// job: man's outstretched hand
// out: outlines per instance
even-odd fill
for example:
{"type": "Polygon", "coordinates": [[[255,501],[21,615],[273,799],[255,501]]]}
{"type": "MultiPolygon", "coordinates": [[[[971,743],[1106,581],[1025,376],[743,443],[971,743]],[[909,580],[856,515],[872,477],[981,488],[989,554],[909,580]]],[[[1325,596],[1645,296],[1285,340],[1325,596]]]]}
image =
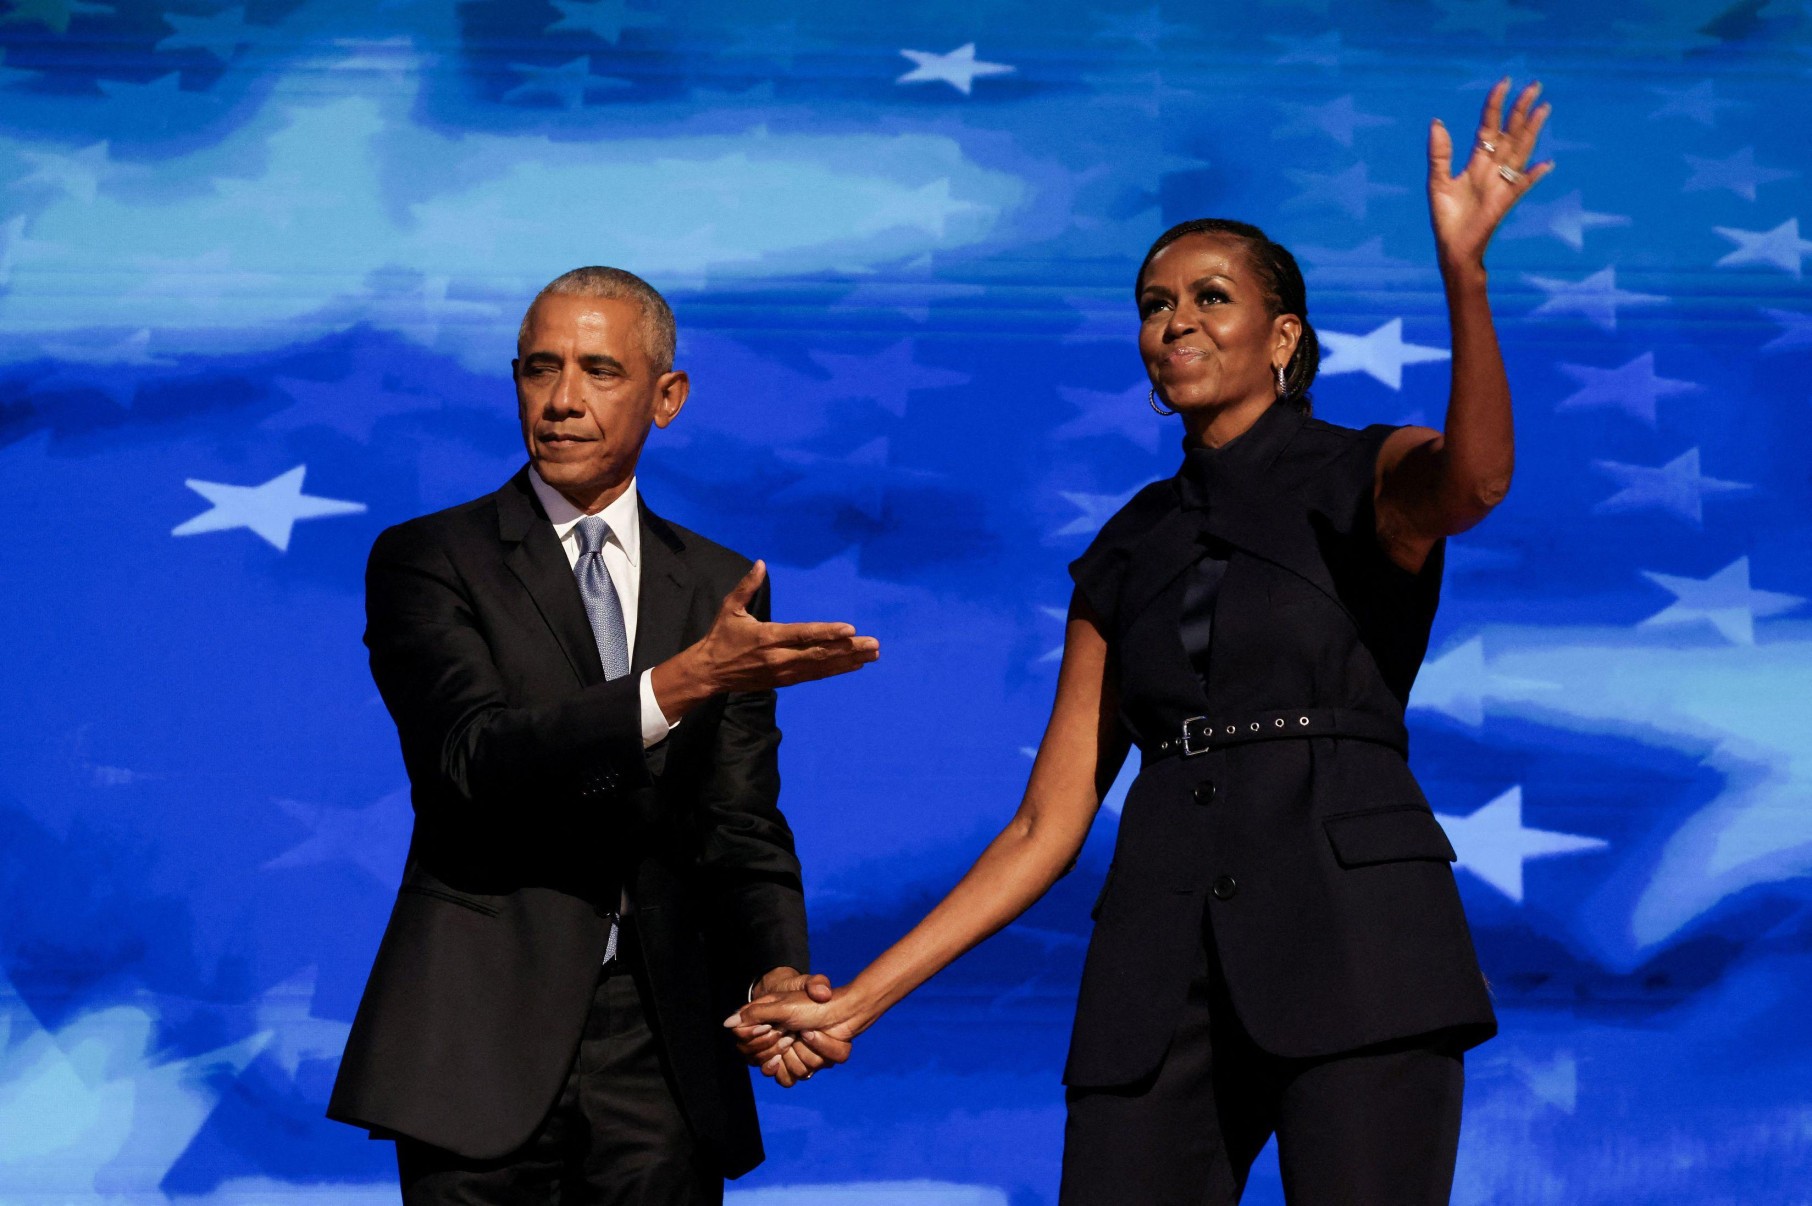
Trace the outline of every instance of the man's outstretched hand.
{"type": "Polygon", "coordinates": [[[836,622],[776,623],[757,619],[746,609],[767,575],[764,561],[758,561],[724,599],[710,630],[700,641],[656,667],[651,676],[656,701],[669,721],[677,721],[713,694],[737,691],[760,691],[851,672],[879,658],[879,643],[875,638],[858,635],[853,625],[836,622]]]}

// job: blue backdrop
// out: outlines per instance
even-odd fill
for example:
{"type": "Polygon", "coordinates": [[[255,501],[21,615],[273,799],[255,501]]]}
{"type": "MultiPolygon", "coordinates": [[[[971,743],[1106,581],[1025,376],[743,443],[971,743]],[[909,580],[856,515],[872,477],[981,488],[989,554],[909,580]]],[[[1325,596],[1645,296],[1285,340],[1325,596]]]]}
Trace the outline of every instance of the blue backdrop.
{"type": "MultiPolygon", "coordinates": [[[[402,766],[359,646],[363,555],[382,526],[495,489],[521,462],[507,370],[516,319],[540,283],[583,262],[631,267],[674,299],[694,400],[646,452],[641,487],[655,509],[772,564],[778,613],[852,620],[884,639],[885,659],[856,677],[786,693],[785,803],[800,837],[821,967],[844,979],[946,888],[1014,808],[1051,698],[1070,558],[1134,488],[1175,468],[1180,429],[1146,409],[1129,280],[1150,238],[1173,220],[1211,214],[1256,220],[1299,253],[1328,355],[1317,406],[1335,422],[1440,421],[1448,344],[1421,188],[1427,119],[1467,132],[1491,80],[1540,74],[1557,108],[1546,144],[1560,168],[1511,218],[1489,256],[1520,422],[1519,475],[1509,502],[1451,550],[1446,600],[1412,714],[1418,768],[1461,856],[1459,875],[1505,1027],[1472,1061],[1456,1200],[1467,1203],[1811,1202],[1812,684],[1807,259],[1812,8],[1758,1],[1597,6],[1546,0],[1374,0],[1172,4],[730,2],[211,0],[0,0],[0,676],[0,1201],[388,1202],[389,1148],[320,1118],[339,1051],[394,890],[410,822],[402,766]]],[[[1076,871],[1020,924],[967,958],[865,1037],[849,1067],[792,1093],[763,1089],[770,1157],[733,1202],[1052,1203],[1062,1127],[1059,1071],[1092,899],[1115,833],[1111,800],[1076,871]]],[[[1248,1200],[1281,1200],[1268,1158],[1248,1200]]]]}

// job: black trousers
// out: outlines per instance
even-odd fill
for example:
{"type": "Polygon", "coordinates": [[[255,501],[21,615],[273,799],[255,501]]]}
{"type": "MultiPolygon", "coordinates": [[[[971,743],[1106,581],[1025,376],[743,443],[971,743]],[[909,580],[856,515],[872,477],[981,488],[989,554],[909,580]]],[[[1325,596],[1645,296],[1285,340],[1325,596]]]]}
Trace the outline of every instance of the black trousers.
{"type": "Polygon", "coordinates": [[[1220,1206],[1239,1202],[1252,1163],[1275,1132],[1285,1197],[1292,1206],[1442,1206],[1449,1201],[1460,1127],[1463,1075],[1462,1054],[1433,1036],[1318,1059],[1284,1059],[1260,1050],[1243,1028],[1231,1004],[1206,926],[1201,958],[1180,1023],[1160,1068],[1143,1082],[1125,1088],[1070,1090],[1059,1206],[1220,1206]]]}
{"type": "Polygon", "coordinates": [[[497,1160],[475,1161],[404,1137],[397,1140],[397,1152],[403,1204],[411,1206],[721,1206],[724,1182],[715,1165],[704,1160],[680,1109],[648,1020],[651,1011],[641,968],[612,963],[600,978],[579,1047],[558,1099],[533,1136],[519,1150],[497,1160]]]}

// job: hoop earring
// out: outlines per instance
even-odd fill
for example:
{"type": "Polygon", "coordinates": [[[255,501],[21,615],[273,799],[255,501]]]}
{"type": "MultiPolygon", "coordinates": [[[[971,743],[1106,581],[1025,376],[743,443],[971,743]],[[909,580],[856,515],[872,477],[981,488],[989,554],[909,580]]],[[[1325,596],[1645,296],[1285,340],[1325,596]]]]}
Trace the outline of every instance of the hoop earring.
{"type": "Polygon", "coordinates": [[[1276,385],[1276,397],[1281,400],[1289,393],[1284,366],[1274,366],[1276,385]]]}
{"type": "Polygon", "coordinates": [[[1155,386],[1148,393],[1148,404],[1155,413],[1161,416],[1167,417],[1179,413],[1175,410],[1162,407],[1157,401],[1155,395],[1155,386]]]}

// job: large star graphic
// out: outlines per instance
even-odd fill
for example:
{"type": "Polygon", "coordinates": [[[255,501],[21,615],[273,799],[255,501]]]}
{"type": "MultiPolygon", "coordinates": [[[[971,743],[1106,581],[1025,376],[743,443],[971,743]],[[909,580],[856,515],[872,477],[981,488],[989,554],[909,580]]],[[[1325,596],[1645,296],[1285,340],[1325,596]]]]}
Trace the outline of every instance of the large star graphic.
{"type": "Polygon", "coordinates": [[[351,1027],[348,1023],[316,1017],[311,1013],[317,980],[317,967],[309,966],[261,995],[255,1009],[258,1032],[269,1037],[265,1051],[293,1081],[303,1061],[310,1060],[337,1060],[341,1055],[351,1027]]]}
{"type": "Polygon", "coordinates": [[[966,96],[971,95],[974,79],[1011,73],[1016,69],[1010,65],[977,60],[975,43],[968,43],[950,52],[943,54],[904,49],[899,52],[915,64],[914,68],[896,79],[897,84],[945,82],[966,96]]]}
{"type": "Polygon", "coordinates": [[[1577,282],[1528,274],[1524,278],[1549,295],[1531,313],[1535,315],[1577,314],[1605,330],[1616,330],[1618,306],[1658,304],[1668,300],[1663,296],[1619,289],[1616,282],[1616,271],[1613,265],[1591,274],[1577,282]]]}
{"type": "Polygon", "coordinates": [[[1580,384],[1581,388],[1556,404],[1556,410],[1616,408],[1654,428],[1657,420],[1657,403],[1660,398],[1698,391],[1702,388],[1692,381],[1661,378],[1655,372],[1655,356],[1650,352],[1641,354],[1622,366],[1611,369],[1564,363],[1559,365],[1560,370],[1580,384]]]}
{"type": "Polygon", "coordinates": [[[1781,332],[1759,349],[1764,352],[1779,352],[1805,347],[1812,347],[1812,314],[1769,308],[1764,308],[1761,312],[1781,328],[1781,332]]]}
{"type": "Polygon", "coordinates": [[[280,798],[275,803],[284,813],[309,829],[308,837],[263,864],[263,870],[270,871],[345,863],[364,871],[377,885],[392,886],[402,867],[408,847],[413,818],[410,790],[406,786],[358,808],[333,807],[280,798]]]}
{"type": "Polygon", "coordinates": [[[1702,526],[1705,496],[1746,492],[1754,488],[1750,485],[1702,476],[1700,472],[1700,450],[1695,447],[1661,467],[1648,467],[1601,460],[1594,462],[1596,469],[1620,483],[1621,490],[1593,507],[1596,513],[1611,514],[1657,509],[1691,522],[1695,527],[1702,526]]]}
{"type": "Polygon", "coordinates": [[[212,504],[211,508],[172,529],[172,536],[186,536],[245,527],[281,551],[287,551],[294,525],[304,519],[363,513],[366,504],[303,494],[302,487],[307,466],[299,465],[258,486],[241,486],[188,478],[185,484],[212,504]]]}
{"type": "Polygon", "coordinates": [[[1785,613],[1802,605],[1803,597],[1751,588],[1749,559],[1745,555],[1704,580],[1644,571],[1643,576],[1675,595],[1675,601],[1665,609],[1639,622],[1641,627],[1675,626],[1708,622],[1729,642],[1744,646],[1755,645],[1754,620],[1785,613]]]}
{"type": "Polygon", "coordinates": [[[1051,438],[1059,440],[1089,439],[1107,435],[1117,435],[1150,453],[1157,454],[1162,439],[1169,433],[1150,407],[1148,400],[1149,383],[1142,380],[1123,391],[1115,392],[1063,386],[1057,387],[1060,397],[1081,412],[1051,431],[1051,438]]]}
{"type": "Polygon", "coordinates": [[[558,100],[564,108],[575,111],[584,105],[588,93],[601,89],[621,90],[632,87],[631,82],[623,78],[592,75],[589,56],[582,55],[559,65],[548,67],[526,64],[511,64],[511,68],[523,76],[523,81],[502,93],[501,99],[508,104],[525,98],[544,97],[558,100]]]}
{"type": "Polygon", "coordinates": [[[1446,349],[1403,342],[1402,319],[1392,319],[1365,335],[1356,335],[1327,330],[1317,332],[1326,356],[1319,369],[1323,375],[1363,372],[1395,390],[1401,390],[1404,365],[1448,361],[1452,354],[1446,349]]]}
{"type": "Polygon", "coordinates": [[[1798,172],[1761,166],[1755,162],[1754,148],[1745,146],[1724,160],[1704,158],[1688,154],[1684,157],[1694,172],[1682,189],[1687,192],[1726,189],[1747,200],[1756,200],[1758,186],[1796,177],[1798,172]]]}
{"type": "Polygon", "coordinates": [[[1277,129],[1276,134],[1289,136],[1318,133],[1325,134],[1343,147],[1352,148],[1358,130],[1393,124],[1393,118],[1362,112],[1357,108],[1354,96],[1349,94],[1320,105],[1306,105],[1285,102],[1282,107],[1293,115],[1293,119],[1277,129]]]}
{"type": "Polygon", "coordinates": [[[633,9],[623,0],[588,0],[582,3],[571,0],[549,0],[550,4],[563,15],[545,28],[547,33],[566,31],[588,32],[613,45],[617,44],[624,29],[653,27],[662,24],[665,19],[660,13],[633,9]]]}
{"type": "Polygon", "coordinates": [[[1282,203],[1285,209],[1323,207],[1339,209],[1358,221],[1367,217],[1369,199],[1375,197],[1398,195],[1408,191],[1401,186],[1370,182],[1368,165],[1362,161],[1339,173],[1319,173],[1293,169],[1287,170],[1284,174],[1301,188],[1301,192],[1282,203]]]}
{"type": "Polygon", "coordinates": [[[920,488],[944,479],[944,474],[891,464],[889,439],[880,436],[841,456],[828,456],[786,448],[777,453],[780,460],[805,471],[800,479],[770,494],[770,501],[784,506],[824,503],[857,511],[873,523],[882,524],[887,517],[886,500],[891,491],[920,488]]]}
{"type": "Polygon", "coordinates": [[[872,400],[895,417],[905,417],[912,392],[966,384],[971,379],[968,374],[917,363],[913,353],[913,340],[899,341],[877,352],[865,354],[850,354],[813,351],[810,357],[832,375],[823,387],[823,395],[830,398],[860,398],[872,400]]]}
{"type": "Polygon", "coordinates": [[[1187,32],[1188,26],[1164,21],[1161,8],[1155,6],[1141,11],[1123,13],[1113,12],[1095,14],[1100,37],[1134,41],[1148,50],[1159,50],[1162,45],[1187,32]]]}
{"type": "Polygon", "coordinates": [[[1657,87],[1650,90],[1667,99],[1665,103],[1649,115],[1652,120],[1670,116],[1684,116],[1707,128],[1715,127],[1718,113],[1725,108],[1738,107],[1741,102],[1718,97],[1712,80],[1706,80],[1689,88],[1679,89],[1657,87]]]}
{"type": "Polygon", "coordinates": [[[18,188],[36,185],[54,188],[85,204],[92,204],[96,197],[101,178],[111,173],[112,167],[109,157],[109,142],[101,141],[76,151],[66,153],[25,150],[19,151],[19,157],[35,169],[13,180],[12,187],[18,188]]]}
{"type": "Polygon", "coordinates": [[[1609,844],[1602,839],[1524,826],[1522,818],[1523,801],[1521,785],[1507,790],[1468,816],[1437,814],[1458,857],[1457,866],[1472,873],[1519,905],[1524,899],[1524,870],[1528,860],[1606,848],[1609,844]]]}
{"type": "Polygon", "coordinates": [[[159,51],[200,49],[225,62],[241,47],[255,44],[268,35],[269,30],[247,25],[245,20],[246,10],[243,5],[205,16],[169,12],[163,13],[163,20],[176,31],[156,44],[159,51]]]}
{"type": "Polygon", "coordinates": [[[1585,231],[1596,228],[1627,226],[1632,222],[1630,216],[1590,211],[1583,208],[1581,191],[1573,191],[1550,202],[1534,204],[1525,202],[1518,207],[1504,233],[1508,237],[1552,236],[1575,250],[1582,250],[1585,231]]]}
{"type": "Polygon", "coordinates": [[[1093,536],[1117,511],[1128,503],[1141,486],[1120,494],[1106,494],[1060,491],[1059,496],[1079,509],[1081,514],[1075,519],[1051,533],[1053,537],[1080,535],[1093,536]]]}
{"type": "Polygon", "coordinates": [[[1798,279],[1802,276],[1803,257],[1812,251],[1812,242],[1801,238],[1796,216],[1767,231],[1754,231],[1725,227],[1713,227],[1716,233],[1738,244],[1738,248],[1716,261],[1716,266],[1725,267],[1758,264],[1779,268],[1798,279]]]}
{"type": "Polygon", "coordinates": [[[1519,679],[1499,672],[1487,665],[1483,638],[1475,637],[1425,662],[1415,681],[1408,707],[1438,712],[1476,729],[1484,724],[1487,701],[1521,700],[1555,689],[1554,684],[1536,680],[1519,679]]]}

